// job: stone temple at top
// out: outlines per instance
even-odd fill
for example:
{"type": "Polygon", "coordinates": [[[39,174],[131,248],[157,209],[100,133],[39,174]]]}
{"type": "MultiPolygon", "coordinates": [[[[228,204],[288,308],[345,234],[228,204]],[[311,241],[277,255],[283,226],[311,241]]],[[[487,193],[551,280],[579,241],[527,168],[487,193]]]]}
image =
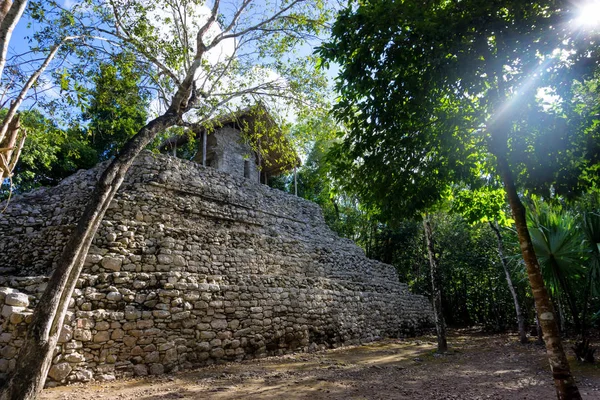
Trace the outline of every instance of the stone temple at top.
{"type": "MultiPolygon", "coordinates": [[[[292,170],[301,163],[295,151],[291,150],[291,146],[274,120],[264,106],[259,104],[209,122],[197,130],[197,151],[193,160],[203,165],[237,176],[242,176],[264,183],[268,182],[268,178],[292,170]]],[[[161,147],[161,150],[176,155],[177,149],[189,143],[191,136],[185,135],[169,138],[161,147]]]]}

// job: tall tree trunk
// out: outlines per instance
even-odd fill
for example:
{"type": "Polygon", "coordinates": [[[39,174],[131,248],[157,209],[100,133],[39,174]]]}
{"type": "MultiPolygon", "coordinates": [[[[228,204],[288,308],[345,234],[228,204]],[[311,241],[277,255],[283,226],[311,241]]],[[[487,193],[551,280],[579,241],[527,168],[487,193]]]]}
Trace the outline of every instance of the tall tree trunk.
{"type": "Polygon", "coordinates": [[[81,272],[85,257],[104,214],[123,181],[126,173],[137,156],[154,137],[161,131],[177,123],[179,116],[173,113],[168,113],[151,121],[134,136],[103,173],[96,186],[74,232],[67,243],[59,261],[37,306],[19,355],[17,365],[7,386],[0,393],[0,400],[17,400],[34,399],[43,387],[52,359],[54,349],[56,345],[71,296],[81,272]]]}
{"type": "Polygon", "coordinates": [[[536,328],[537,340],[537,344],[544,344],[543,337],[541,326],[538,315],[536,310],[535,315],[536,328]]]}
{"type": "Polygon", "coordinates": [[[514,305],[517,319],[519,336],[520,342],[524,344],[528,342],[527,335],[525,328],[525,321],[519,302],[518,297],[509,272],[508,263],[504,254],[504,249],[502,237],[497,220],[493,224],[490,220],[489,224],[496,236],[498,244],[498,252],[505,274],[507,284],[513,298],[514,305]]]}
{"type": "Polygon", "coordinates": [[[518,238],[534,299],[537,312],[542,330],[548,356],[559,400],[571,400],[582,399],[580,394],[573,378],[561,340],[554,310],[544,283],[539,265],[527,226],[525,209],[519,198],[510,168],[504,152],[496,155],[497,159],[498,171],[502,178],[508,198],[517,230],[518,238]]]}
{"type": "Polygon", "coordinates": [[[448,348],[447,344],[445,320],[443,316],[442,299],[438,264],[433,241],[433,235],[428,214],[424,216],[423,223],[430,265],[430,272],[432,288],[432,300],[437,336],[438,348],[437,352],[441,353],[446,352],[448,348]]]}
{"type": "Polygon", "coordinates": [[[2,0],[0,4],[0,77],[2,77],[6,61],[7,52],[13,31],[20,19],[27,5],[27,0],[14,0],[14,2],[10,0],[2,0]]]}

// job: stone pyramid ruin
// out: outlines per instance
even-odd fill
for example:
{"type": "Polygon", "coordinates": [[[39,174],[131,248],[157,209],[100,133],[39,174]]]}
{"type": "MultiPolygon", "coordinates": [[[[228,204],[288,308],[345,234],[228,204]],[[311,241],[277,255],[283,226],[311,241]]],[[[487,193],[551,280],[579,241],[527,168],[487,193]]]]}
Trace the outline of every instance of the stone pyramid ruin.
{"type": "MultiPolygon", "coordinates": [[[[72,381],[107,380],[120,376],[160,374],[223,361],[232,361],[296,351],[305,351],[413,334],[432,322],[431,306],[425,297],[410,294],[392,266],[366,258],[362,250],[350,240],[340,238],[326,226],[318,205],[250,180],[175,158],[146,152],[140,155],[106,214],[89,253],[71,303],[48,380],[51,385],[72,381]]],[[[41,189],[13,198],[0,218],[0,372],[6,376],[14,367],[17,353],[33,310],[58,257],[88,198],[103,166],[79,172],[52,188],[41,189]]]]}

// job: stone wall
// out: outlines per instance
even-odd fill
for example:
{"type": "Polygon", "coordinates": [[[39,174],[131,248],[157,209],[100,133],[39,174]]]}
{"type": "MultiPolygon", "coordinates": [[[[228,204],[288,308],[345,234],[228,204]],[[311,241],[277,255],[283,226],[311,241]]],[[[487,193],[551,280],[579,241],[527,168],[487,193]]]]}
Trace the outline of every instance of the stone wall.
{"type": "MultiPolygon", "coordinates": [[[[244,177],[244,165],[246,160],[249,161],[249,179],[259,182],[259,171],[256,162],[256,156],[254,151],[251,146],[243,141],[242,135],[240,130],[229,126],[225,126],[217,129],[212,133],[208,135],[207,150],[207,165],[224,172],[237,176],[244,177]]],[[[199,151],[196,157],[196,161],[201,163],[202,152],[199,151]]]]}
{"type": "MultiPolygon", "coordinates": [[[[49,383],[112,379],[116,376],[158,374],[217,362],[322,348],[411,334],[431,323],[432,315],[427,299],[409,293],[406,285],[399,282],[394,267],[366,258],[359,247],[328,230],[318,205],[249,180],[186,161],[145,153],[140,156],[111,205],[94,240],[73,297],[49,375],[49,383]]],[[[13,199],[0,219],[0,310],[0,374],[8,374],[14,368],[15,358],[34,305],[43,291],[49,274],[100,172],[102,167],[80,172],[53,188],[40,190],[13,199]]]]}

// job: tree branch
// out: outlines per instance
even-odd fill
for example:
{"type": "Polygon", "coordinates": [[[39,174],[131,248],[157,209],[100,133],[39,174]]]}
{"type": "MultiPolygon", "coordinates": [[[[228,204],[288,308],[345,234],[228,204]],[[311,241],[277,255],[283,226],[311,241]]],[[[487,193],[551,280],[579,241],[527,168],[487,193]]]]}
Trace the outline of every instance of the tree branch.
{"type": "MultiPolygon", "coordinates": [[[[0,77],[2,77],[4,68],[6,63],[6,57],[10,40],[14,29],[17,24],[18,23],[27,4],[27,0],[15,0],[8,10],[8,11],[2,19],[0,23],[0,77]]],[[[2,5],[4,10],[7,4],[11,0],[4,0],[2,5]]]]}

